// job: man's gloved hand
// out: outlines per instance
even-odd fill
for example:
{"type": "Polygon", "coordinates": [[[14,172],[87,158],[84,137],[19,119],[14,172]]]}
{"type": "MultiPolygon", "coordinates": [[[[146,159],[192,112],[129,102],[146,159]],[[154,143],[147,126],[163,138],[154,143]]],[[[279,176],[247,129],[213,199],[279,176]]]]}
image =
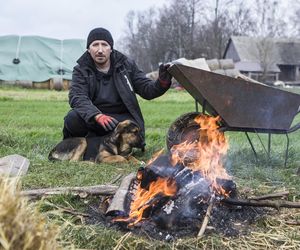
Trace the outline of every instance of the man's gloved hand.
{"type": "Polygon", "coordinates": [[[112,117],[104,114],[100,114],[95,117],[96,122],[106,130],[104,131],[110,131],[114,129],[117,125],[119,122],[119,121],[112,117]]]}
{"type": "Polygon", "coordinates": [[[167,69],[170,67],[170,64],[160,64],[159,67],[159,79],[160,85],[164,88],[168,88],[170,87],[172,82],[171,83],[172,76],[168,71],[167,69]]]}

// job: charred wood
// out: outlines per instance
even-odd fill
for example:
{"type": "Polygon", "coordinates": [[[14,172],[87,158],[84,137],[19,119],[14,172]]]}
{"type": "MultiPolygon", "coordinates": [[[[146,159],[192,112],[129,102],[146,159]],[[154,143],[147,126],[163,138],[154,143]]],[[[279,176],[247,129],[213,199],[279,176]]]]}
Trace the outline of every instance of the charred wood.
{"type": "Polygon", "coordinates": [[[215,196],[214,193],[211,197],[208,208],[207,209],[205,216],[203,220],[202,225],[199,231],[197,236],[198,238],[203,236],[208,224],[210,217],[213,207],[213,206],[215,203],[215,196]]]}
{"type": "MultiPolygon", "coordinates": [[[[198,171],[194,171],[190,168],[186,167],[182,164],[176,164],[174,167],[171,163],[169,155],[162,155],[155,160],[149,165],[145,168],[140,168],[139,172],[141,175],[141,188],[148,190],[148,188],[151,182],[156,181],[158,177],[165,178],[171,178],[175,180],[179,191],[181,193],[188,188],[192,190],[192,186],[196,185],[197,183],[201,183],[201,192],[197,191],[200,193],[209,193],[208,196],[211,196],[210,189],[210,184],[202,174],[198,171]]],[[[236,184],[231,180],[217,178],[216,183],[223,188],[227,194],[228,192],[230,197],[236,197],[236,184]]]]}

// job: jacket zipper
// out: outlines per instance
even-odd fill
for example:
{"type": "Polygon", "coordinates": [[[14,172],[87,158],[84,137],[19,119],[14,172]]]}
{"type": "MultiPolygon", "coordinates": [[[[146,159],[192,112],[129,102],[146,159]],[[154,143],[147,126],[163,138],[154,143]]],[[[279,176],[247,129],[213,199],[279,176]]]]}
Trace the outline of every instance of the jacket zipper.
{"type": "Polygon", "coordinates": [[[133,89],[131,84],[127,76],[127,75],[124,74],[124,76],[126,80],[127,84],[132,92],[133,92],[133,89]]]}

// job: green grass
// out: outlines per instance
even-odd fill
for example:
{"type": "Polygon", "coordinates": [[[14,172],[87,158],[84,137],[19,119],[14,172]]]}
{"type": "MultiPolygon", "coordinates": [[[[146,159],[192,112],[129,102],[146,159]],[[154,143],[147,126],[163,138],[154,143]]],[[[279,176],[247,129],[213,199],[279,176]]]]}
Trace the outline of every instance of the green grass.
{"type": "MultiPolygon", "coordinates": [[[[125,174],[136,171],[139,166],[132,164],[115,165],[111,164],[92,165],[84,162],[74,163],[65,162],[51,163],[47,158],[49,150],[62,139],[63,118],[69,109],[67,92],[25,89],[4,86],[0,86],[0,157],[11,154],[20,154],[30,159],[30,166],[28,174],[21,179],[23,188],[35,188],[65,186],[84,186],[108,183],[119,174],[125,174]]],[[[296,174],[300,164],[300,130],[290,134],[290,146],[288,162],[284,168],[285,140],[285,135],[272,135],[272,142],[271,159],[268,160],[255,134],[250,134],[260,159],[256,161],[244,133],[236,132],[226,132],[225,134],[229,141],[230,147],[226,161],[226,167],[238,185],[239,190],[251,189],[253,194],[261,194],[281,190],[290,190],[290,198],[300,199],[300,178],[296,174]]],[[[144,161],[149,160],[154,152],[166,147],[166,133],[171,123],[178,117],[184,113],[194,111],[195,105],[191,96],[184,91],[169,90],[164,96],[151,101],[139,100],[145,118],[147,147],[145,153],[136,152],[137,158],[144,161]]],[[[77,248],[92,249],[112,249],[125,233],[110,228],[106,228],[100,225],[85,225],[77,221],[71,216],[57,217],[52,215],[52,221],[64,225],[66,220],[68,225],[63,227],[61,238],[77,248]]],[[[122,244],[125,249],[184,249],[209,248],[213,246],[217,248],[230,244],[220,236],[211,236],[201,241],[193,239],[184,239],[171,243],[159,242],[151,240],[145,240],[136,236],[130,236],[122,244]]],[[[67,196],[59,196],[48,199],[54,204],[73,207],[84,212],[92,200],[84,200],[67,196]]],[[[267,135],[261,134],[262,140],[267,146],[267,135]]],[[[45,206],[45,213],[52,209],[45,206]]],[[[262,230],[258,226],[255,230],[262,230]]],[[[296,238],[300,238],[299,234],[296,234],[296,238]]],[[[299,122],[298,116],[295,122],[299,122]]]]}

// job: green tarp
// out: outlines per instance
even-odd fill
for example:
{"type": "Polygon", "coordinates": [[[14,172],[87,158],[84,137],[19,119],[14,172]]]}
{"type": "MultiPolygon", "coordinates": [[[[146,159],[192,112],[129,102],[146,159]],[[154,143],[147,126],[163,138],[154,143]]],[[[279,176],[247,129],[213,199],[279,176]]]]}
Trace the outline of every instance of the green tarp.
{"type": "Polygon", "coordinates": [[[8,36],[0,36],[0,80],[7,81],[24,81],[41,82],[46,81],[52,78],[61,78],[71,80],[71,76],[73,68],[76,64],[77,59],[85,52],[86,40],[74,39],[61,40],[37,36],[24,36],[10,35],[8,36]]]}

